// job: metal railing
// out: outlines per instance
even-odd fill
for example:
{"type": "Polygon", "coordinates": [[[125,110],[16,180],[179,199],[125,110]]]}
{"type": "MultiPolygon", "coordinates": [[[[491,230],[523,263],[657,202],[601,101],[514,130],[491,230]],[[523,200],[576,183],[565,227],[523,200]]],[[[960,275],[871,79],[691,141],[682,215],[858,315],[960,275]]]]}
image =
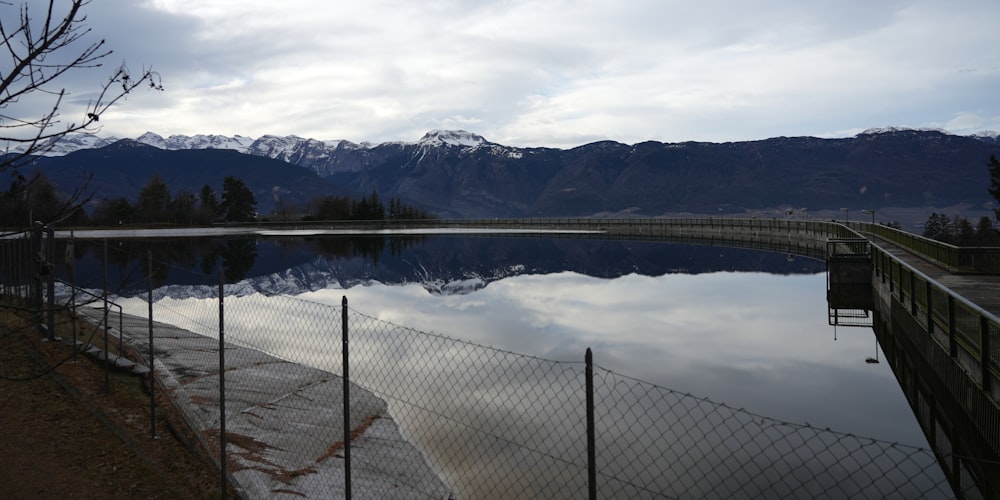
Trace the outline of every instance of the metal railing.
{"type": "Polygon", "coordinates": [[[961,247],[935,240],[883,225],[860,222],[853,222],[848,225],[860,232],[874,235],[899,246],[945,268],[954,273],[973,274],[1000,274],[1000,247],[961,247]]]}
{"type": "MultiPolygon", "coordinates": [[[[887,226],[863,222],[839,222],[831,220],[805,220],[773,218],[726,218],[704,217],[676,218],[505,218],[392,220],[362,221],[352,220],[260,222],[236,224],[231,223],[218,226],[227,230],[252,232],[256,229],[372,231],[393,230],[442,229],[524,231],[594,232],[610,235],[626,235],[634,237],[676,236],[680,233],[693,230],[696,234],[690,236],[752,231],[767,232],[775,235],[791,233],[801,235],[811,234],[818,237],[832,237],[847,238],[860,236],[857,231],[878,236],[957,273],[1000,274],[1000,247],[960,247],[927,238],[887,226]]],[[[157,229],[149,229],[143,236],[155,237],[157,229]]]]}
{"type": "MultiPolygon", "coordinates": [[[[889,295],[900,303],[932,342],[925,344],[939,351],[964,373],[967,377],[941,376],[952,393],[967,404],[978,396],[988,398],[966,409],[984,432],[994,450],[1000,450],[1000,428],[995,420],[995,409],[1000,396],[1000,318],[952,291],[925,274],[902,263],[877,244],[872,244],[874,277],[877,285],[887,288],[889,295]],[[991,405],[994,409],[992,413],[984,410],[991,405]],[[967,384],[960,379],[966,379],[972,384],[967,384]]],[[[936,357],[936,352],[926,351],[923,355],[930,360],[936,357]]]]}

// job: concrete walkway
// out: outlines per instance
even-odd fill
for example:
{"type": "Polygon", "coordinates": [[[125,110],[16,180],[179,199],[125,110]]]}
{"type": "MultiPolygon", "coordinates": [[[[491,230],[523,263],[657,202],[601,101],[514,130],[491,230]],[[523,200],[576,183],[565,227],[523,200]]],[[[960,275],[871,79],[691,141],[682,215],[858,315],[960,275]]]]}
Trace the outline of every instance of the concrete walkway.
{"type": "Polygon", "coordinates": [[[956,274],[901,247],[869,233],[861,233],[868,239],[896,258],[924,274],[955,293],[994,315],[1000,317],[1000,275],[974,274],[956,274]]]}
{"type": "MultiPolygon", "coordinates": [[[[228,473],[244,498],[343,498],[345,493],[343,447],[343,379],[332,373],[288,362],[257,350],[226,344],[225,394],[228,473]]],[[[422,453],[405,439],[387,411],[386,402],[353,383],[350,388],[352,438],[351,455],[352,497],[360,499],[404,498],[450,498],[450,491],[429,466],[422,453]]],[[[153,323],[155,376],[189,424],[210,451],[217,454],[220,430],[219,341],[162,323],[153,323]]],[[[147,318],[123,316],[123,340],[149,362],[149,331],[147,318]]],[[[102,315],[100,309],[79,311],[97,323],[102,315]]]]}

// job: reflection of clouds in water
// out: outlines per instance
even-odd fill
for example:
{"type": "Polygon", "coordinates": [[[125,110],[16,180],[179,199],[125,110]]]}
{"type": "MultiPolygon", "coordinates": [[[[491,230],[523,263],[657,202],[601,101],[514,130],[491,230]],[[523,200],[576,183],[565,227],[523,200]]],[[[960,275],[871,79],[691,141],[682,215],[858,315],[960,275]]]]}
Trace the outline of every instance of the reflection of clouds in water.
{"type": "MultiPolygon", "coordinates": [[[[825,277],[734,273],[651,276],[630,275],[610,280],[565,273],[507,278],[469,295],[432,295],[418,285],[388,286],[375,283],[346,290],[324,290],[300,295],[309,302],[256,295],[226,298],[227,339],[340,374],[339,310],[315,305],[314,301],[338,307],[345,294],[353,311],[406,327],[397,328],[355,315],[352,325],[352,379],[387,398],[394,418],[446,474],[458,491],[473,487],[471,497],[483,497],[482,491],[510,492],[506,477],[526,477],[534,492],[545,491],[551,496],[577,497],[579,467],[549,462],[549,455],[579,457],[581,361],[587,345],[594,348],[596,363],[603,368],[777,418],[889,440],[922,445],[922,437],[886,364],[871,366],[862,361],[875,349],[871,329],[843,329],[836,343],[826,322],[825,277]],[[518,353],[573,363],[551,363],[416,332],[433,332],[518,353]],[[461,478],[476,478],[474,487],[461,478]]],[[[157,319],[211,335],[218,320],[215,300],[165,300],[158,302],[157,319]]],[[[674,409],[644,400],[626,404],[641,416],[667,415],[674,409]]],[[[127,298],[127,312],[145,314],[145,303],[127,298]]],[[[629,456],[631,445],[606,443],[605,447],[629,456]]],[[[652,457],[651,468],[663,458],[652,457]]],[[[640,433],[639,440],[656,439],[640,433]]]]}
{"type": "Polygon", "coordinates": [[[533,356],[566,361],[580,361],[587,346],[593,348],[597,365],[634,377],[792,421],[804,421],[856,433],[889,432],[890,438],[918,444],[923,438],[916,426],[897,424],[914,420],[887,364],[869,365],[863,359],[874,354],[874,336],[869,328],[842,328],[835,343],[833,327],[828,325],[824,275],[775,275],[763,273],[672,274],[654,277],[633,274],[609,280],[568,272],[546,275],[524,275],[500,280],[470,295],[431,295],[418,285],[392,286],[374,285],[343,290],[323,290],[302,295],[304,299],[336,304],[347,294],[352,308],[386,321],[533,356]],[[865,411],[854,411],[855,405],[864,404],[865,411]]]}
{"type": "MultiPolygon", "coordinates": [[[[418,284],[390,286],[374,283],[345,290],[329,289],[300,295],[302,299],[338,306],[346,294],[352,309],[391,323],[519,353],[564,361],[582,361],[585,348],[592,347],[597,365],[630,376],[778,418],[911,443],[923,440],[887,363],[869,365],[863,359],[874,354],[874,337],[869,328],[842,328],[834,342],[825,301],[825,275],[786,276],[757,273],[670,274],[657,277],[630,275],[610,280],[565,272],[547,275],[524,275],[496,281],[483,289],[467,295],[432,295],[418,284]]],[[[339,343],[308,342],[303,349],[288,340],[312,331],[336,336],[338,319],[308,314],[288,314],[284,301],[255,296],[227,298],[227,330],[243,335],[229,337],[288,359],[298,359],[330,370],[331,358],[339,358],[339,343]]],[[[159,300],[157,319],[212,336],[218,325],[216,300],[159,300]]],[[[136,314],[145,315],[145,304],[139,299],[124,299],[136,314]]]]}

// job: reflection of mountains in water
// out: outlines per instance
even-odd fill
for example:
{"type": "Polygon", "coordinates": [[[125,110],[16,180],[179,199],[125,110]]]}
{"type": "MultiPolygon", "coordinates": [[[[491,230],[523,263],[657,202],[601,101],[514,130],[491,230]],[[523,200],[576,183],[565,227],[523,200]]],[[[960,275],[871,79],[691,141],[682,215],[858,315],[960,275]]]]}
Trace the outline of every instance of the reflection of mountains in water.
{"type": "MultiPolygon", "coordinates": [[[[695,274],[714,272],[762,272],[774,274],[799,274],[824,272],[825,263],[806,257],[747,249],[660,242],[571,238],[438,236],[424,237],[325,236],[310,238],[271,238],[232,240],[214,240],[215,246],[204,242],[173,240],[165,251],[163,242],[148,242],[162,271],[154,273],[155,295],[179,297],[216,295],[219,266],[224,264],[228,292],[240,295],[257,292],[268,295],[291,295],[327,288],[347,288],[374,282],[386,284],[419,284],[433,294],[469,293],[503,278],[524,274],[548,274],[568,271],[603,278],[614,278],[633,273],[654,276],[672,273],[695,274]]],[[[145,282],[121,287],[121,295],[141,294],[145,289],[145,282]]],[[[133,263],[120,262],[118,272],[124,276],[124,269],[139,266],[139,258],[133,263]]],[[[129,254],[144,256],[147,252],[136,247],[129,254]]],[[[99,261],[88,264],[90,268],[101,266],[99,261]]]]}

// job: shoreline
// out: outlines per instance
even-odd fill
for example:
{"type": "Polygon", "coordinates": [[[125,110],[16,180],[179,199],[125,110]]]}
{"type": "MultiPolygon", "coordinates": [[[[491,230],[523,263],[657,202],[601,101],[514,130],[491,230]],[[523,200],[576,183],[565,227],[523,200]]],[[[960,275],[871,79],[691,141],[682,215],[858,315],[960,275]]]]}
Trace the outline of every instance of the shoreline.
{"type": "MultiPolygon", "coordinates": [[[[227,472],[235,488],[253,498],[285,494],[308,498],[326,498],[344,492],[344,459],[339,453],[343,445],[342,378],[330,372],[286,361],[264,352],[226,342],[225,349],[227,472]]],[[[352,465],[352,484],[358,498],[377,498],[390,492],[396,498],[448,497],[450,490],[427,462],[424,454],[402,435],[384,400],[351,382],[352,459],[361,464],[378,463],[378,467],[352,465]],[[408,484],[401,484],[400,477],[405,477],[408,484]]],[[[217,456],[220,429],[219,360],[218,340],[167,324],[154,322],[154,369],[158,383],[208,452],[217,456]]],[[[126,314],[122,325],[124,342],[148,363],[149,353],[148,318],[126,314]]],[[[81,309],[81,314],[92,321],[96,318],[81,309]]]]}

